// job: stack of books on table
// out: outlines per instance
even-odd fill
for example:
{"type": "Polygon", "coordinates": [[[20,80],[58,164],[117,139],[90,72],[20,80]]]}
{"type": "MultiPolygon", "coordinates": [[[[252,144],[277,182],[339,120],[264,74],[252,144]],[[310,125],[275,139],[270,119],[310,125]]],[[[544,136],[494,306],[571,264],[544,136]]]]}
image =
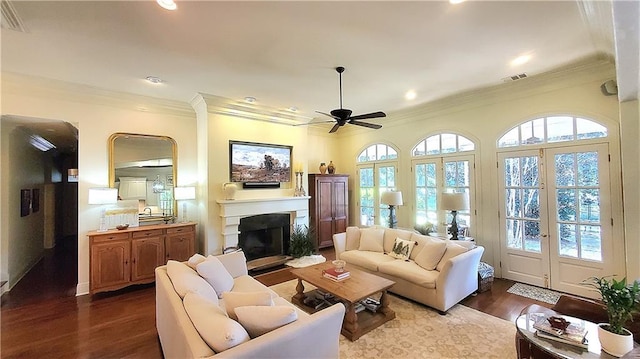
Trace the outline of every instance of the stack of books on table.
{"type": "Polygon", "coordinates": [[[549,316],[543,316],[533,326],[536,330],[536,336],[546,339],[572,345],[585,349],[589,348],[586,338],[587,331],[583,323],[572,322],[564,329],[560,329],[552,327],[548,320],[549,316]]]}
{"type": "Polygon", "coordinates": [[[333,268],[329,268],[323,271],[323,276],[326,278],[336,281],[341,281],[346,279],[350,277],[350,272],[346,271],[338,272],[333,268]]]}

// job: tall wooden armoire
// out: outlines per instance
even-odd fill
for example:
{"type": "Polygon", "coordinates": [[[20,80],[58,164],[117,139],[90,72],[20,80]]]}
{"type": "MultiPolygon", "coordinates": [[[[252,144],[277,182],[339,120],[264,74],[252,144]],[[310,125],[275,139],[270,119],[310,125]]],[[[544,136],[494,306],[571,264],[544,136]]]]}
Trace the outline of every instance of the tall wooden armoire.
{"type": "Polygon", "coordinates": [[[336,233],[345,232],[348,225],[348,175],[334,174],[309,174],[308,178],[309,194],[311,197],[309,204],[310,218],[310,228],[316,234],[318,248],[323,248],[333,246],[332,236],[336,233]]]}

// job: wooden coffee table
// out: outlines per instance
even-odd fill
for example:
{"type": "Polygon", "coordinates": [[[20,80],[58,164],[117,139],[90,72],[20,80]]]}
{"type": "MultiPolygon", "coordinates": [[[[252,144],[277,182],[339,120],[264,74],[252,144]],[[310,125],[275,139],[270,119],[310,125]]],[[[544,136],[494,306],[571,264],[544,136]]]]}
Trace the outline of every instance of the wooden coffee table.
{"type": "Polygon", "coordinates": [[[345,304],[346,310],[341,332],[345,337],[353,341],[386,322],[395,318],[395,312],[389,308],[389,300],[386,291],[396,282],[350,267],[344,268],[351,273],[348,279],[338,282],[323,277],[323,270],[334,267],[329,261],[315,265],[291,270],[291,273],[299,280],[296,289],[297,293],[292,297],[292,302],[307,312],[312,313],[318,310],[305,304],[306,295],[303,280],[323,291],[331,294],[345,304]],[[380,305],[375,312],[366,310],[356,313],[356,307],[359,302],[377,293],[382,293],[380,299],[380,305]]]}

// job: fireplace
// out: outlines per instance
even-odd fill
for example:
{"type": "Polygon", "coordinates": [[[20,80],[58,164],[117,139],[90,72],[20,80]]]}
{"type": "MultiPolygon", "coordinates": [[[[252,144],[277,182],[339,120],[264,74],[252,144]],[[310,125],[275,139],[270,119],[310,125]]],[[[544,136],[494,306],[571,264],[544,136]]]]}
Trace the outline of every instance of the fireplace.
{"type": "MultiPolygon", "coordinates": [[[[222,246],[223,251],[229,248],[243,247],[247,239],[243,239],[241,244],[241,238],[248,231],[254,230],[259,231],[256,227],[249,229],[241,229],[241,221],[244,225],[245,219],[266,215],[287,216],[286,225],[281,218],[279,226],[283,236],[282,248],[277,255],[266,255],[262,258],[248,259],[247,267],[252,271],[282,264],[291,258],[282,253],[288,253],[289,236],[290,230],[293,226],[301,226],[308,225],[308,201],[310,196],[298,197],[256,198],[252,199],[216,200],[220,205],[220,215],[222,223],[222,235],[223,239],[222,246]]],[[[247,242],[255,243],[256,239],[252,236],[247,242]]],[[[273,249],[264,248],[265,253],[273,249]]],[[[280,230],[274,230],[277,234],[280,230]]],[[[256,248],[254,252],[260,252],[256,248]]],[[[250,256],[245,252],[246,257],[250,256]]]]}
{"type": "Polygon", "coordinates": [[[265,257],[283,255],[288,253],[288,245],[290,238],[290,217],[288,213],[279,213],[277,214],[266,214],[247,217],[240,219],[239,230],[239,247],[242,248],[248,261],[265,257]]]}

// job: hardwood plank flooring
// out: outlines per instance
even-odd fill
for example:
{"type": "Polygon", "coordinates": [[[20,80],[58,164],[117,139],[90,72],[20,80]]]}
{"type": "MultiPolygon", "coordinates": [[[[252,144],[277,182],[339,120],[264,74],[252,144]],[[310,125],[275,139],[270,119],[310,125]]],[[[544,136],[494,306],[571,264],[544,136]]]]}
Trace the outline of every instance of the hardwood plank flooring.
{"type": "MultiPolygon", "coordinates": [[[[153,284],[136,286],[113,292],[75,297],[75,262],[70,264],[67,257],[51,252],[21,281],[9,292],[2,295],[2,306],[0,310],[0,357],[5,358],[27,358],[36,357],[59,358],[163,358],[155,326],[155,288],[153,284]],[[59,269],[67,265],[69,274],[59,269]],[[59,276],[50,276],[50,272],[56,272],[59,276]],[[64,279],[68,274],[73,280],[64,279]]],[[[548,306],[547,304],[505,292],[514,282],[505,280],[495,279],[492,290],[465,299],[462,304],[512,322],[527,304],[535,303],[548,306]]],[[[266,285],[271,285],[294,279],[287,269],[281,269],[255,277],[266,285]]],[[[333,248],[320,251],[329,260],[334,259],[333,248]]]]}

